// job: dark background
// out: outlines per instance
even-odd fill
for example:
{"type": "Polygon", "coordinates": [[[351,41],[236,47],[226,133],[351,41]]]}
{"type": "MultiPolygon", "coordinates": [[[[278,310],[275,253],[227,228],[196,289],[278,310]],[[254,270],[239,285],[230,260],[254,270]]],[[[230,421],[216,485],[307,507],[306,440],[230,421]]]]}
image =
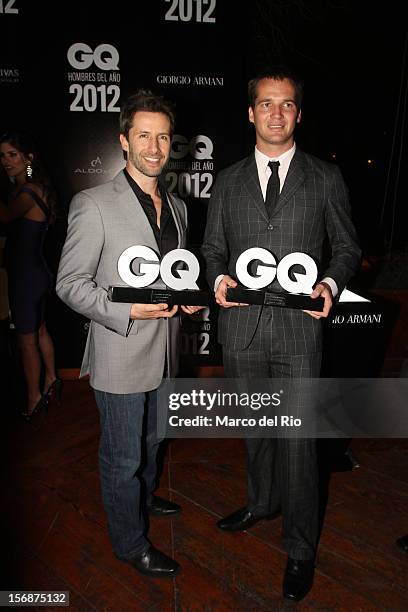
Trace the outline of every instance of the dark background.
{"type": "MultiPolygon", "coordinates": [[[[194,20],[198,4],[207,12],[211,4],[192,0],[174,1],[176,22],[164,19],[174,0],[98,2],[73,0],[67,3],[15,0],[11,7],[19,13],[5,13],[6,0],[0,18],[0,68],[18,70],[18,78],[13,82],[0,78],[2,107],[0,130],[16,127],[30,132],[36,140],[58,192],[59,212],[58,224],[50,234],[48,248],[51,265],[55,270],[65,233],[67,211],[71,197],[76,191],[110,179],[123,165],[118,139],[118,114],[105,112],[72,112],[67,73],[76,70],[67,63],[67,50],[74,42],[85,42],[93,49],[104,42],[114,46],[119,53],[120,85],[122,97],[141,86],[151,87],[175,102],[177,114],[176,132],[190,139],[202,133],[211,139],[214,148],[212,178],[223,168],[249,153],[254,145],[253,131],[247,120],[246,80],[272,63],[282,62],[292,65],[305,79],[305,93],[302,122],[297,135],[297,143],[310,152],[339,164],[349,187],[353,213],[364,255],[362,270],[350,286],[365,291],[404,293],[407,288],[407,204],[407,149],[405,139],[407,87],[406,53],[407,31],[401,8],[383,6],[376,7],[370,2],[271,1],[261,0],[243,3],[216,0],[212,13],[216,23],[206,23],[194,20]],[[223,78],[223,86],[207,86],[158,84],[157,75],[203,75],[223,78]],[[180,20],[180,12],[190,6],[193,10],[190,21],[180,20]],[[92,172],[92,161],[98,160],[98,174],[92,172]]],[[[87,322],[70,311],[54,297],[48,317],[56,339],[59,367],[79,367],[87,322]]],[[[216,343],[216,312],[213,308],[206,328],[200,320],[186,324],[183,341],[188,363],[206,365],[220,363],[219,347],[216,343]],[[201,333],[208,333],[208,353],[198,351],[204,343],[201,333]]],[[[185,197],[189,209],[191,249],[196,250],[202,239],[208,198],[185,197]]],[[[363,344],[367,345],[366,334],[375,340],[377,332],[365,328],[363,344]]],[[[191,155],[186,155],[186,171],[193,174],[191,155]]]]}

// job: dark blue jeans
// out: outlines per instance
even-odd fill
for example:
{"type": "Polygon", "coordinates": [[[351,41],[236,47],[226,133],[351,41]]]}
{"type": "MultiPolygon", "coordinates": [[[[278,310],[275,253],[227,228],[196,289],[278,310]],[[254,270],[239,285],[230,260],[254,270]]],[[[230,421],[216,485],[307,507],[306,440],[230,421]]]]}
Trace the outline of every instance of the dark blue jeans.
{"type": "Polygon", "coordinates": [[[101,435],[99,449],[99,466],[103,501],[108,521],[108,527],[114,552],[118,557],[126,559],[144,552],[150,544],[145,536],[146,530],[146,510],[155,487],[157,452],[160,442],[157,438],[157,391],[131,394],[114,394],[95,390],[95,396],[100,414],[101,435]]]}

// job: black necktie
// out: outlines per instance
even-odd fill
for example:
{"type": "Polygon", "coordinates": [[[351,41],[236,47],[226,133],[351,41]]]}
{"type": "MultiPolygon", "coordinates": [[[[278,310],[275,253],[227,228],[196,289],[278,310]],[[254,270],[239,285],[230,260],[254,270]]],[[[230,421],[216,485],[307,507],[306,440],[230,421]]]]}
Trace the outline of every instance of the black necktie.
{"type": "Polygon", "coordinates": [[[278,170],[280,163],[279,161],[270,161],[268,165],[272,171],[268,180],[266,193],[265,204],[266,209],[268,218],[271,218],[279,196],[280,190],[280,182],[279,177],[278,170]]]}

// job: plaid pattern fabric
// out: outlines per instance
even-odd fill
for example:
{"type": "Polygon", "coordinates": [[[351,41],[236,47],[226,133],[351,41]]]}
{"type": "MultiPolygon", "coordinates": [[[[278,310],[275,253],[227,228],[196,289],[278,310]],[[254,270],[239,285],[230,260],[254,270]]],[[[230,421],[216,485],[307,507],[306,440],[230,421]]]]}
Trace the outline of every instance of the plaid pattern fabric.
{"type": "MultiPolygon", "coordinates": [[[[272,216],[268,219],[259,181],[254,154],[220,173],[211,197],[202,251],[207,267],[207,278],[211,288],[219,274],[228,274],[234,278],[237,258],[245,250],[255,246],[270,250],[278,261],[291,252],[303,252],[313,257],[318,266],[320,277],[331,277],[336,283],[340,293],[358,266],[361,253],[356,241],[355,231],[351,220],[347,189],[337,167],[306,154],[297,149],[272,216]],[[322,269],[321,263],[323,243],[327,236],[332,253],[328,268],[322,269]]],[[[319,377],[321,358],[321,322],[297,309],[252,306],[221,309],[218,323],[219,339],[223,346],[224,366],[228,377],[249,379],[275,377],[290,378],[319,377]]],[[[284,544],[289,556],[296,559],[312,559],[315,555],[318,531],[318,485],[315,440],[294,438],[265,439],[248,438],[246,442],[248,467],[248,508],[255,515],[262,516],[282,508],[284,544]]],[[[294,398],[290,408],[295,411],[304,400],[300,395],[294,398]]],[[[275,281],[269,289],[282,290],[275,281]]]]}
{"type": "MultiPolygon", "coordinates": [[[[281,509],[283,522],[283,544],[289,556],[296,559],[313,559],[316,551],[318,535],[318,478],[316,452],[316,443],[314,439],[290,438],[246,438],[247,456],[247,484],[248,494],[247,507],[256,517],[272,514],[281,509]]],[[[226,377],[252,380],[264,378],[317,378],[320,372],[321,352],[305,354],[289,355],[281,352],[282,345],[279,341],[279,332],[275,328],[270,309],[265,309],[261,315],[258,327],[250,346],[246,349],[237,351],[224,346],[223,354],[226,377]]],[[[297,417],[299,405],[303,406],[301,412],[308,409],[304,394],[294,397],[287,413],[297,417]]]]}
{"type": "MultiPolygon", "coordinates": [[[[359,264],[361,252],[356,240],[355,230],[351,220],[347,189],[338,168],[297,149],[271,219],[268,219],[258,177],[254,154],[221,172],[218,177],[209,203],[208,216],[202,251],[206,264],[207,278],[211,288],[219,274],[228,274],[234,278],[237,258],[245,250],[254,246],[269,249],[279,261],[287,254],[298,251],[306,253],[314,258],[318,266],[320,278],[328,276],[334,279],[341,292],[359,264]],[[327,235],[331,247],[332,255],[328,268],[321,270],[322,246],[327,235]]],[[[282,332],[283,350],[285,354],[306,354],[320,349],[321,343],[320,323],[301,311],[286,309],[272,308],[276,325],[282,332]]],[[[248,307],[224,309],[220,312],[219,327],[219,341],[231,348],[239,350],[249,345],[255,333],[262,307],[252,306],[248,307]]],[[[280,291],[279,286],[275,280],[270,289],[280,291]]]]}

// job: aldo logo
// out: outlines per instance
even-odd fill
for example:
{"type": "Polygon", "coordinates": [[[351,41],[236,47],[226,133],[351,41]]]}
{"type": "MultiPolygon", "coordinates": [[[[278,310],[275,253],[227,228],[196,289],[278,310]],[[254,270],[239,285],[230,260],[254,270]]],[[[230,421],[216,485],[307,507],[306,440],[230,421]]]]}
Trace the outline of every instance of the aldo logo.
{"type": "Polygon", "coordinates": [[[163,258],[161,263],[155,251],[148,247],[139,245],[135,245],[126,249],[120,256],[118,260],[118,272],[121,279],[128,285],[132,287],[139,288],[146,287],[152,284],[157,279],[160,273],[162,281],[170,288],[175,290],[198,289],[196,282],[198,278],[200,270],[199,263],[194,254],[184,249],[175,249],[166,254],[163,258]],[[174,276],[173,271],[174,265],[182,262],[187,265],[187,269],[177,269],[177,276],[174,276]],[[136,272],[132,269],[136,267],[136,272]]]}
{"type": "Polygon", "coordinates": [[[93,52],[91,47],[85,43],[75,43],[68,49],[67,58],[72,67],[79,70],[86,70],[94,63],[100,70],[119,70],[119,54],[116,48],[109,44],[100,44],[93,52]]]}
{"type": "Polygon", "coordinates": [[[309,255],[300,252],[296,252],[286,255],[278,264],[273,254],[264,248],[255,247],[244,251],[238,258],[236,264],[236,273],[239,280],[245,287],[252,289],[261,289],[272,283],[276,277],[281,287],[289,293],[299,293],[310,294],[313,290],[313,286],[317,278],[318,272],[317,267],[314,261],[309,255]],[[303,267],[305,273],[292,273],[296,280],[292,280],[289,275],[290,271],[295,265],[299,265],[303,267]],[[248,271],[249,264],[255,261],[260,261],[256,268],[256,276],[252,276],[248,271]]]}

